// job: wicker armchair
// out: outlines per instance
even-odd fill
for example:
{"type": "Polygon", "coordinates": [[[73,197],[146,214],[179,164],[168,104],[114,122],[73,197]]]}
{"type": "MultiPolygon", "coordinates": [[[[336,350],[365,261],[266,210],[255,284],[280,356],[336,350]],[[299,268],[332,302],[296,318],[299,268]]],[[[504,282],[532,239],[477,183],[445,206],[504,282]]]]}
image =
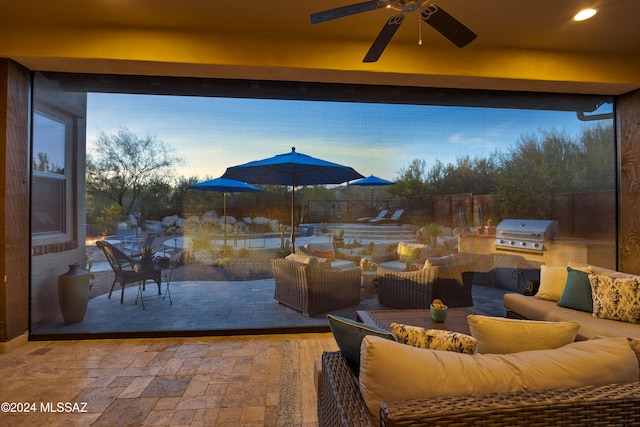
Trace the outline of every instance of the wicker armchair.
{"type": "MultiPolygon", "coordinates": [[[[638,425],[640,421],[640,382],[593,386],[534,391],[524,391],[467,396],[457,396],[381,403],[380,426],[410,426],[415,427],[441,425],[472,426],[483,425],[492,426],[518,426],[599,425],[638,425]]],[[[325,352],[322,356],[322,371],[317,405],[319,426],[323,427],[358,426],[374,426],[373,421],[360,392],[358,378],[354,375],[340,352],[325,352]]]]}
{"type": "Polygon", "coordinates": [[[460,270],[466,268],[463,264],[452,266],[439,266],[427,268],[422,268],[413,271],[403,272],[382,268],[378,268],[378,295],[380,304],[400,309],[422,309],[429,308],[434,299],[441,299],[449,308],[468,307],[473,306],[472,289],[472,284],[470,280],[463,281],[460,270]]]}
{"type": "Polygon", "coordinates": [[[274,298],[277,302],[299,311],[308,316],[312,316],[335,309],[359,304],[361,283],[360,268],[356,267],[337,271],[323,268],[316,265],[308,265],[294,261],[277,258],[272,260],[272,264],[275,281],[275,289],[274,298]]]}
{"type": "Polygon", "coordinates": [[[433,300],[438,271],[434,266],[430,268],[423,268],[415,271],[403,272],[381,268],[377,269],[378,277],[378,297],[380,304],[395,308],[408,309],[428,308],[433,300]]]}

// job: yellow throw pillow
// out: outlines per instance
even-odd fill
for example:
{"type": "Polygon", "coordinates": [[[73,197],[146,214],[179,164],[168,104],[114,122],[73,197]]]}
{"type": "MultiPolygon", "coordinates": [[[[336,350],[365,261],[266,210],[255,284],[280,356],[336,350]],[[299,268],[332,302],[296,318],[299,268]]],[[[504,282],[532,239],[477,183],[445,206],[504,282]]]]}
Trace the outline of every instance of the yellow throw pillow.
{"type": "Polygon", "coordinates": [[[536,298],[553,301],[559,301],[563,294],[568,275],[567,266],[553,266],[541,265],[540,274],[540,284],[538,292],[535,295],[536,298]]]}
{"type": "Polygon", "coordinates": [[[412,247],[405,244],[401,244],[399,251],[399,260],[402,262],[407,262],[416,260],[419,256],[420,252],[420,247],[412,247]]]}
{"type": "Polygon", "coordinates": [[[471,335],[478,340],[476,353],[487,353],[504,354],[532,350],[551,349],[561,347],[574,341],[580,326],[579,322],[556,322],[523,320],[477,315],[469,315],[468,319],[471,335]]]}

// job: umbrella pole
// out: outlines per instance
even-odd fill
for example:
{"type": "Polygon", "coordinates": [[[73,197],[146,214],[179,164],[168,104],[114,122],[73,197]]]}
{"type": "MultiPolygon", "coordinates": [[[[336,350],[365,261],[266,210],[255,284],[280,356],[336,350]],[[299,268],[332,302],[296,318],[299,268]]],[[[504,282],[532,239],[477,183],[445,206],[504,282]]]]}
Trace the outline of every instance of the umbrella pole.
{"type": "Polygon", "coordinates": [[[294,226],[295,222],[294,215],[295,217],[294,211],[295,213],[295,185],[293,185],[292,187],[292,191],[291,212],[291,249],[292,253],[294,252],[295,242],[295,228],[294,226]]]}
{"type": "Polygon", "coordinates": [[[223,205],[224,225],[223,235],[224,247],[228,246],[227,245],[227,223],[226,204],[226,192],[227,191],[223,192],[223,205]]]}

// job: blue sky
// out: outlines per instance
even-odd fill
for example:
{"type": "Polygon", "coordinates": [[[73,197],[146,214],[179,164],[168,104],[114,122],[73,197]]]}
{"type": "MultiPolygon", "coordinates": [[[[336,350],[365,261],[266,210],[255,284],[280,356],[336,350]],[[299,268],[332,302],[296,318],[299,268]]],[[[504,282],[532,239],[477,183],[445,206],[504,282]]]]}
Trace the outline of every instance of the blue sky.
{"type": "Polygon", "coordinates": [[[518,143],[522,137],[554,129],[576,139],[587,126],[594,126],[597,122],[580,122],[574,112],[565,112],[351,103],[191,97],[113,94],[89,94],[87,130],[88,150],[101,132],[114,133],[123,126],[139,136],[151,135],[173,147],[187,162],[175,170],[180,176],[217,177],[223,174],[227,167],[287,152],[294,146],[298,152],[350,166],[365,176],[374,175],[393,181],[414,158],[425,159],[428,171],[437,159],[445,163],[452,163],[462,155],[487,157],[497,150],[504,152],[518,143]]]}

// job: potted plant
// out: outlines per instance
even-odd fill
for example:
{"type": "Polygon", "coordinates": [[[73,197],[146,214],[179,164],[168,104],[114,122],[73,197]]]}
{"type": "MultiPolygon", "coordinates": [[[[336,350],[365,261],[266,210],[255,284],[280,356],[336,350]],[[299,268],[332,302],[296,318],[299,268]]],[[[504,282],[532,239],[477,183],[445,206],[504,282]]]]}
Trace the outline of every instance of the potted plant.
{"type": "Polygon", "coordinates": [[[150,246],[146,246],[142,248],[141,253],[140,260],[140,264],[143,270],[152,270],[155,266],[155,250],[150,246]]]}
{"type": "Polygon", "coordinates": [[[434,322],[441,323],[446,321],[448,307],[439,299],[435,299],[430,306],[430,313],[432,318],[434,322]]]}

